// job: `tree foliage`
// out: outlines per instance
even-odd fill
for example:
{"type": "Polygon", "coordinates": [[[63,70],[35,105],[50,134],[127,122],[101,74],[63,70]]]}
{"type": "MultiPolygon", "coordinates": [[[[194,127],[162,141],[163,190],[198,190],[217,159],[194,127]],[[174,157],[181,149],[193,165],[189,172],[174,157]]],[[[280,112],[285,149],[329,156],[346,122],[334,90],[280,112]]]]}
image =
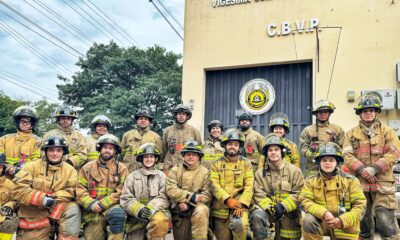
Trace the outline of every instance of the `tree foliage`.
{"type": "Polygon", "coordinates": [[[130,117],[142,106],[148,106],[155,112],[155,119],[152,127],[159,132],[173,121],[170,112],[180,101],[182,69],[178,62],[181,56],[171,52],[167,52],[165,48],[158,46],[151,47],[145,50],[134,47],[122,48],[112,42],[106,45],[102,44],[95,44],[87,51],[86,58],[82,58],[76,63],[81,70],[69,79],[62,76],[58,77],[66,84],[57,86],[60,92],[60,97],[64,102],[80,109],[80,127],[88,127],[91,120],[95,115],[102,114],[109,116],[113,123],[113,133],[121,137],[123,133],[131,129],[134,123],[130,117]]]}
{"type": "Polygon", "coordinates": [[[36,110],[39,118],[39,123],[35,128],[35,132],[38,136],[42,136],[48,131],[57,127],[57,125],[55,122],[53,115],[58,105],[53,103],[50,103],[45,100],[41,100],[34,103],[33,106],[36,110]]]}
{"type": "Polygon", "coordinates": [[[26,104],[24,101],[18,100],[13,100],[2,92],[0,90],[0,136],[4,135],[5,134],[12,133],[16,132],[16,130],[14,122],[12,118],[13,113],[17,107],[26,104]]]}
{"type": "Polygon", "coordinates": [[[44,100],[40,100],[31,104],[29,102],[21,100],[13,100],[2,92],[0,92],[0,136],[10,133],[15,133],[17,130],[14,122],[12,116],[16,108],[22,105],[29,105],[36,109],[39,119],[39,123],[35,129],[35,135],[42,136],[46,132],[54,128],[55,128],[56,124],[54,123],[54,119],[52,115],[57,107],[57,104],[51,104],[44,100]]]}

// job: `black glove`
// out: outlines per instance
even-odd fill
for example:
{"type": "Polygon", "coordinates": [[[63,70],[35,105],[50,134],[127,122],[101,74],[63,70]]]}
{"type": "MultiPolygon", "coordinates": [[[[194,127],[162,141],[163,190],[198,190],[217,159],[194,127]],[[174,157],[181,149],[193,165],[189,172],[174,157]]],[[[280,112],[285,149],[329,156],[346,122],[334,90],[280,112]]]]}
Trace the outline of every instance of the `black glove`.
{"type": "Polygon", "coordinates": [[[143,224],[147,224],[152,216],[154,212],[153,210],[147,207],[145,207],[141,209],[138,214],[139,218],[139,222],[143,224]]]}
{"type": "Polygon", "coordinates": [[[16,164],[18,165],[15,165],[14,171],[14,175],[16,175],[22,168],[21,164],[16,164]]]}
{"type": "Polygon", "coordinates": [[[195,202],[196,198],[196,195],[198,194],[194,193],[193,193],[191,198],[190,201],[191,202],[194,204],[196,204],[196,200],[195,202]]]}
{"type": "Polygon", "coordinates": [[[274,219],[275,221],[279,221],[282,217],[285,212],[285,209],[282,203],[278,203],[274,205],[275,214],[274,215],[274,219]]]}
{"type": "Polygon", "coordinates": [[[43,205],[44,207],[49,208],[51,209],[55,204],[56,203],[55,199],[47,196],[45,196],[43,200],[43,205]]]}
{"type": "Polygon", "coordinates": [[[0,209],[0,215],[5,216],[13,216],[13,212],[14,213],[12,208],[8,206],[2,206],[0,209]]]}

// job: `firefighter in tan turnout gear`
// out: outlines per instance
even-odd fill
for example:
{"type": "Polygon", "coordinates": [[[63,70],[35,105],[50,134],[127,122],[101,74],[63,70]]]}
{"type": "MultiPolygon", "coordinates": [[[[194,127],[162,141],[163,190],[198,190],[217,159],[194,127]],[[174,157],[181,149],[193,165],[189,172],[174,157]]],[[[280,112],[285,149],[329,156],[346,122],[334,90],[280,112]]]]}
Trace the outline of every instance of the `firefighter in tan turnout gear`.
{"type": "Polygon", "coordinates": [[[103,115],[96,115],[92,120],[90,126],[91,131],[89,136],[86,137],[87,149],[87,159],[88,163],[90,161],[97,160],[100,154],[96,149],[97,142],[99,138],[100,137],[109,133],[110,128],[111,129],[112,125],[111,121],[107,116],[103,115]]]}
{"type": "Polygon", "coordinates": [[[359,180],[353,176],[344,173],[340,170],[340,166],[343,162],[343,158],[340,147],[336,144],[331,142],[320,145],[316,152],[315,160],[319,167],[319,173],[307,178],[304,186],[299,196],[299,199],[304,207],[306,214],[303,221],[303,238],[306,240],[319,240],[324,236],[328,236],[332,239],[351,239],[355,240],[359,239],[360,226],[360,222],[364,214],[366,205],[366,199],[361,188],[359,180]]]}
{"type": "Polygon", "coordinates": [[[162,145],[161,141],[161,137],[156,133],[150,129],[150,125],[155,117],[149,107],[141,107],[132,117],[136,122],[136,128],[125,133],[122,139],[121,144],[123,160],[123,163],[128,167],[128,171],[131,172],[140,168],[140,164],[141,163],[137,162],[135,154],[139,147],[146,143],[154,143],[157,147],[161,149],[162,145]]]}
{"type": "Polygon", "coordinates": [[[300,136],[300,144],[301,154],[305,157],[307,161],[306,168],[306,177],[310,176],[318,172],[318,167],[315,163],[314,159],[315,153],[319,145],[325,143],[329,142],[333,142],[337,144],[341,147],[343,146],[344,136],[344,131],[340,126],[333,124],[329,122],[330,115],[334,112],[335,106],[331,102],[324,100],[319,100],[314,106],[312,112],[316,117],[316,123],[305,128],[303,130],[300,136]]]}
{"type": "Polygon", "coordinates": [[[208,130],[210,134],[203,145],[203,151],[204,155],[202,159],[201,164],[209,169],[213,161],[214,161],[223,156],[224,150],[224,149],[221,145],[222,131],[223,133],[224,128],[222,124],[219,120],[212,120],[207,126],[208,130]]]}
{"type": "Polygon", "coordinates": [[[221,143],[225,150],[224,156],[215,161],[211,167],[210,176],[214,198],[212,204],[211,212],[214,224],[214,232],[215,236],[218,240],[241,239],[246,239],[249,226],[248,213],[253,195],[254,175],[252,165],[250,161],[240,155],[240,148],[244,146],[245,138],[243,134],[237,129],[230,129],[224,133],[221,143]]]}
{"type": "Polygon", "coordinates": [[[31,161],[40,159],[40,138],[33,133],[35,127],[38,123],[39,119],[37,115],[36,110],[28,106],[19,106],[14,112],[12,117],[18,133],[8,134],[0,138],[0,155],[1,153],[5,154],[6,160],[8,164],[6,171],[7,176],[11,178],[21,169],[24,164],[31,161]]]}
{"type": "MultiPolygon", "coordinates": [[[[287,133],[288,135],[290,131],[290,124],[288,118],[288,116],[284,113],[279,112],[274,114],[270,117],[269,128],[270,133],[273,133],[281,137],[285,146],[286,151],[284,152],[284,156],[282,156],[284,160],[295,165],[300,168],[301,166],[301,161],[299,152],[296,144],[288,139],[286,137],[287,133]]],[[[259,166],[261,169],[264,165],[264,158],[261,158],[259,166]]]]}
{"type": "Polygon", "coordinates": [[[74,201],[75,197],[75,188],[78,178],[76,170],[71,166],[62,160],[68,153],[68,147],[64,138],[59,135],[52,135],[47,138],[45,138],[41,149],[45,153],[42,160],[33,162],[24,166],[21,171],[17,173],[14,179],[16,185],[14,191],[15,199],[19,204],[18,216],[20,217],[17,235],[17,239],[23,240],[42,239],[49,239],[51,229],[58,229],[57,239],[63,240],[67,239],[69,240],[78,239],[81,220],[81,213],[78,204],[74,201]]]}
{"type": "Polygon", "coordinates": [[[252,129],[252,114],[244,112],[238,116],[239,125],[238,123],[238,129],[244,134],[245,140],[242,151],[242,155],[246,158],[251,161],[254,173],[258,168],[260,159],[263,145],[264,145],[264,138],[261,134],[256,131],[252,129]]]}
{"type": "Polygon", "coordinates": [[[358,125],[346,132],[345,140],[343,148],[345,163],[351,173],[355,175],[360,180],[362,188],[367,199],[367,211],[361,223],[361,230],[360,237],[363,239],[373,239],[374,235],[374,216],[376,220],[376,225],[382,239],[400,239],[399,229],[394,212],[398,207],[397,201],[395,195],[395,186],[392,168],[396,162],[399,151],[396,147],[398,140],[395,131],[379,121],[377,117],[382,108],[380,100],[376,95],[368,94],[361,97],[355,108],[356,114],[360,116],[360,121],[358,125]]]}
{"type": "Polygon", "coordinates": [[[128,171],[125,165],[117,161],[120,150],[118,138],[111,134],[107,134],[100,137],[97,144],[97,149],[100,153],[99,157],[96,161],[92,161],[83,166],[79,173],[79,180],[76,188],[77,200],[83,209],[82,220],[84,224],[84,236],[86,240],[99,240],[103,239],[116,240],[122,240],[124,237],[124,225],[126,216],[124,210],[120,207],[119,202],[120,197],[125,180],[128,174],[128,171]]]}
{"type": "Polygon", "coordinates": [[[18,227],[18,218],[16,214],[17,205],[14,200],[13,191],[15,187],[14,183],[5,176],[5,172],[8,164],[4,154],[0,153],[0,239],[5,240],[11,240],[18,227]]]}
{"type": "Polygon", "coordinates": [[[267,231],[273,221],[275,224],[275,229],[276,239],[301,239],[301,233],[300,217],[301,217],[300,205],[298,201],[298,195],[302,188],[304,183],[304,176],[299,168],[283,159],[285,152],[286,144],[283,139],[279,136],[271,134],[266,140],[263,151],[266,161],[265,165],[255,173],[254,194],[254,200],[256,204],[253,208],[250,218],[251,226],[255,240],[266,239],[272,235],[267,231]]]}
{"type": "Polygon", "coordinates": [[[154,168],[159,159],[162,151],[153,143],[146,143],[137,150],[136,160],[142,164],[143,167],[131,173],[126,179],[120,200],[121,207],[128,213],[128,218],[126,224],[125,231],[127,235],[126,239],[131,240],[156,239],[163,239],[168,231],[168,218],[166,213],[170,204],[166,195],[165,186],[166,177],[164,173],[154,168]]]}
{"type": "Polygon", "coordinates": [[[167,194],[172,204],[171,209],[174,239],[199,239],[206,240],[208,235],[209,219],[209,205],[212,195],[211,196],[209,170],[200,164],[201,159],[203,155],[201,146],[195,141],[187,141],[181,152],[184,159],[183,164],[179,164],[171,169],[167,178],[166,189],[167,194]]]}
{"type": "Polygon", "coordinates": [[[56,110],[54,116],[56,119],[58,126],[58,128],[52,130],[46,133],[44,137],[45,139],[49,136],[54,135],[62,135],[65,139],[67,143],[69,148],[69,152],[66,161],[70,164],[74,166],[78,170],[85,164],[87,160],[87,146],[85,137],[78,131],[73,128],[73,122],[77,117],[77,112],[69,106],[59,106],[56,110]]]}
{"type": "Polygon", "coordinates": [[[189,107],[183,104],[179,104],[173,109],[172,113],[175,119],[174,125],[167,127],[164,131],[162,139],[163,152],[163,156],[165,156],[163,169],[165,173],[168,173],[171,168],[179,164],[183,163],[183,158],[180,152],[184,148],[184,143],[190,140],[195,140],[202,146],[202,139],[199,131],[195,128],[186,122],[192,117],[192,113],[189,107]]]}

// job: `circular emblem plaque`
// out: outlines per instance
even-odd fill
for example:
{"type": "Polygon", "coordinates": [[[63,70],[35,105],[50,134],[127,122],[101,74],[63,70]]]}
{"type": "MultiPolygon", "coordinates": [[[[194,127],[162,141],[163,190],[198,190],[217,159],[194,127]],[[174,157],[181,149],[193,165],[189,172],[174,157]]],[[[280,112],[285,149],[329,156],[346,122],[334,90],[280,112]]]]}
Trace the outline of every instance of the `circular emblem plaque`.
{"type": "Polygon", "coordinates": [[[262,114],[266,112],[271,108],[274,103],[275,99],[275,92],[273,86],[266,79],[256,78],[246,83],[242,88],[240,92],[239,99],[242,108],[247,111],[254,115],[258,115],[262,114]]]}

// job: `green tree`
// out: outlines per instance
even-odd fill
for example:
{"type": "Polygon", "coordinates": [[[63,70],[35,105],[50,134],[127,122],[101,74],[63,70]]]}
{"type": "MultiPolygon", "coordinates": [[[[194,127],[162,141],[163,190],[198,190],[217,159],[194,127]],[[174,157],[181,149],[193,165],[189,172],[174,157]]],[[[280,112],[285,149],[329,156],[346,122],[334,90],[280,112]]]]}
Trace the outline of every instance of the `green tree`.
{"type": "Polygon", "coordinates": [[[17,107],[18,107],[27,103],[21,100],[13,100],[9,97],[5,95],[1,90],[0,92],[0,136],[10,133],[15,133],[16,131],[16,127],[14,122],[12,118],[13,113],[17,107]]]}
{"type": "Polygon", "coordinates": [[[53,103],[50,103],[45,100],[41,100],[34,103],[33,106],[36,110],[39,118],[39,123],[36,127],[35,130],[35,134],[39,136],[43,136],[46,132],[57,127],[57,123],[56,125],[53,115],[53,114],[58,105],[53,103]]]}
{"type": "Polygon", "coordinates": [[[134,47],[122,48],[112,42],[108,44],[94,44],[88,51],[85,58],[81,58],[76,65],[82,69],[69,79],[62,76],[58,77],[66,84],[57,86],[60,92],[60,97],[64,102],[80,109],[79,125],[84,128],[89,126],[91,119],[98,114],[103,114],[109,116],[113,123],[113,133],[121,137],[123,133],[132,128],[134,123],[130,116],[134,114],[140,106],[148,106],[155,112],[155,119],[153,129],[161,134],[162,129],[171,124],[173,120],[169,112],[180,102],[182,69],[178,62],[181,56],[171,52],[167,52],[165,48],[158,46],[151,47],[145,50],[134,47]]]}

